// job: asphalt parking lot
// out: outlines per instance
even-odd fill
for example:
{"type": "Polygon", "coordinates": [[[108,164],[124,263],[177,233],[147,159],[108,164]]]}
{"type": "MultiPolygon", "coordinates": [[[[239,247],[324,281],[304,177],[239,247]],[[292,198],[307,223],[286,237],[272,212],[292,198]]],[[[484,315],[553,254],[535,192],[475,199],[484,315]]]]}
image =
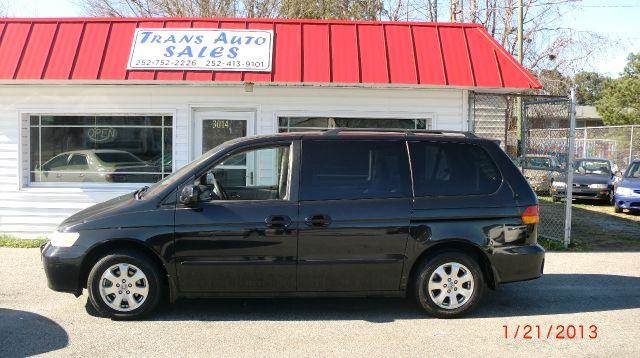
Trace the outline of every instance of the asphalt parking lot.
{"type": "Polygon", "coordinates": [[[86,305],[86,295],[79,298],[51,291],[47,288],[37,249],[12,249],[0,248],[0,357],[42,354],[54,356],[358,356],[432,356],[440,355],[495,356],[517,355],[560,356],[582,355],[599,356],[633,356],[640,352],[640,266],[638,253],[548,253],[545,276],[539,280],[505,285],[486,296],[481,308],[468,318],[453,320],[440,320],[427,317],[407,299],[304,299],[191,300],[164,307],[158,314],[144,321],[118,322],[92,316],[86,305]],[[550,325],[565,325],[584,326],[584,338],[562,339],[546,336],[550,325]],[[520,338],[526,324],[532,325],[532,339],[520,338]],[[520,324],[518,339],[503,337],[505,324],[511,336],[520,324]],[[591,325],[597,326],[597,338],[589,339],[591,325]],[[537,326],[542,330],[538,339],[537,326]]]}

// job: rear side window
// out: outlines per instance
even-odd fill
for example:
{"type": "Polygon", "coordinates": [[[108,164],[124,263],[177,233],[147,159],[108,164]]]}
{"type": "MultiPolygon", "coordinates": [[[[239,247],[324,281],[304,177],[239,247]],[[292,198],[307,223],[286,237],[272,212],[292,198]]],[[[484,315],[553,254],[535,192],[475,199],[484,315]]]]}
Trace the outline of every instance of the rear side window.
{"type": "Polygon", "coordinates": [[[75,169],[88,169],[88,164],[87,159],[85,155],[78,154],[74,154],[69,161],[69,166],[74,166],[78,167],[75,169]]]}
{"type": "Polygon", "coordinates": [[[404,142],[343,141],[307,141],[302,144],[301,200],[363,199],[368,198],[385,198],[408,197],[410,193],[408,159],[404,142]]]}
{"type": "Polygon", "coordinates": [[[460,143],[410,142],[415,196],[448,196],[489,194],[495,192],[500,186],[502,179],[500,173],[495,164],[486,151],[477,145],[460,143]]]}

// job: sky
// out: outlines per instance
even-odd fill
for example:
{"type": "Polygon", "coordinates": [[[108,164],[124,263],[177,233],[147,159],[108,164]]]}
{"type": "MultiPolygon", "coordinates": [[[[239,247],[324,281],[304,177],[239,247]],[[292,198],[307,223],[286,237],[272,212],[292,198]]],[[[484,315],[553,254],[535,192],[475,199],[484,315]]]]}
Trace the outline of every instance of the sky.
{"type": "MultiPolygon", "coordinates": [[[[640,0],[583,0],[582,5],[568,12],[562,21],[561,26],[581,31],[595,31],[610,38],[616,44],[603,56],[593,59],[585,70],[593,70],[610,76],[615,77],[621,72],[626,62],[626,58],[630,52],[640,52],[640,0]]],[[[82,10],[77,4],[78,0],[3,0],[8,3],[10,14],[17,17],[66,17],[83,16],[82,10]]]]}

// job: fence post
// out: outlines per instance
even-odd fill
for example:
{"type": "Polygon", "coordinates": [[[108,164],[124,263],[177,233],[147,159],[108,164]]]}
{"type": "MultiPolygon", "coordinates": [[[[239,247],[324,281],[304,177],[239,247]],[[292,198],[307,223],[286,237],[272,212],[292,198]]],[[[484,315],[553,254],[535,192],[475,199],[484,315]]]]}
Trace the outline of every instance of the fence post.
{"type": "Polygon", "coordinates": [[[571,233],[572,203],[573,173],[573,166],[575,139],[576,99],[575,86],[571,88],[570,117],[570,121],[568,142],[568,148],[566,170],[567,168],[566,179],[566,186],[565,193],[566,191],[565,204],[565,216],[564,239],[563,244],[566,249],[569,246],[571,233]]]}
{"type": "Polygon", "coordinates": [[[635,126],[633,124],[631,127],[629,151],[629,160],[627,164],[630,165],[632,160],[633,160],[633,146],[634,134],[634,130],[635,126]]]}
{"type": "Polygon", "coordinates": [[[583,135],[583,144],[582,142],[583,149],[582,158],[584,158],[588,157],[587,144],[587,135],[588,137],[587,131],[585,126],[583,129],[582,127],[583,135]]]}
{"type": "Polygon", "coordinates": [[[519,149],[520,153],[519,158],[522,164],[524,156],[525,158],[527,145],[526,140],[526,134],[525,111],[525,105],[522,96],[517,96],[517,117],[519,125],[519,133],[518,133],[520,141],[519,145],[519,149]]]}

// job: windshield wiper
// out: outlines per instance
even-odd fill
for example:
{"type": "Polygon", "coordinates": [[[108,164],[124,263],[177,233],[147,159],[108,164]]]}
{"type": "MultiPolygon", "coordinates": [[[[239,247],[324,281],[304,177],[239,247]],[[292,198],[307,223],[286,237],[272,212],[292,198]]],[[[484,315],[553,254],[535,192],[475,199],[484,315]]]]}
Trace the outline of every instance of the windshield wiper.
{"type": "Polygon", "coordinates": [[[144,187],[137,189],[134,193],[134,197],[139,200],[140,199],[142,198],[144,193],[150,187],[148,186],[144,186],[144,187]]]}

